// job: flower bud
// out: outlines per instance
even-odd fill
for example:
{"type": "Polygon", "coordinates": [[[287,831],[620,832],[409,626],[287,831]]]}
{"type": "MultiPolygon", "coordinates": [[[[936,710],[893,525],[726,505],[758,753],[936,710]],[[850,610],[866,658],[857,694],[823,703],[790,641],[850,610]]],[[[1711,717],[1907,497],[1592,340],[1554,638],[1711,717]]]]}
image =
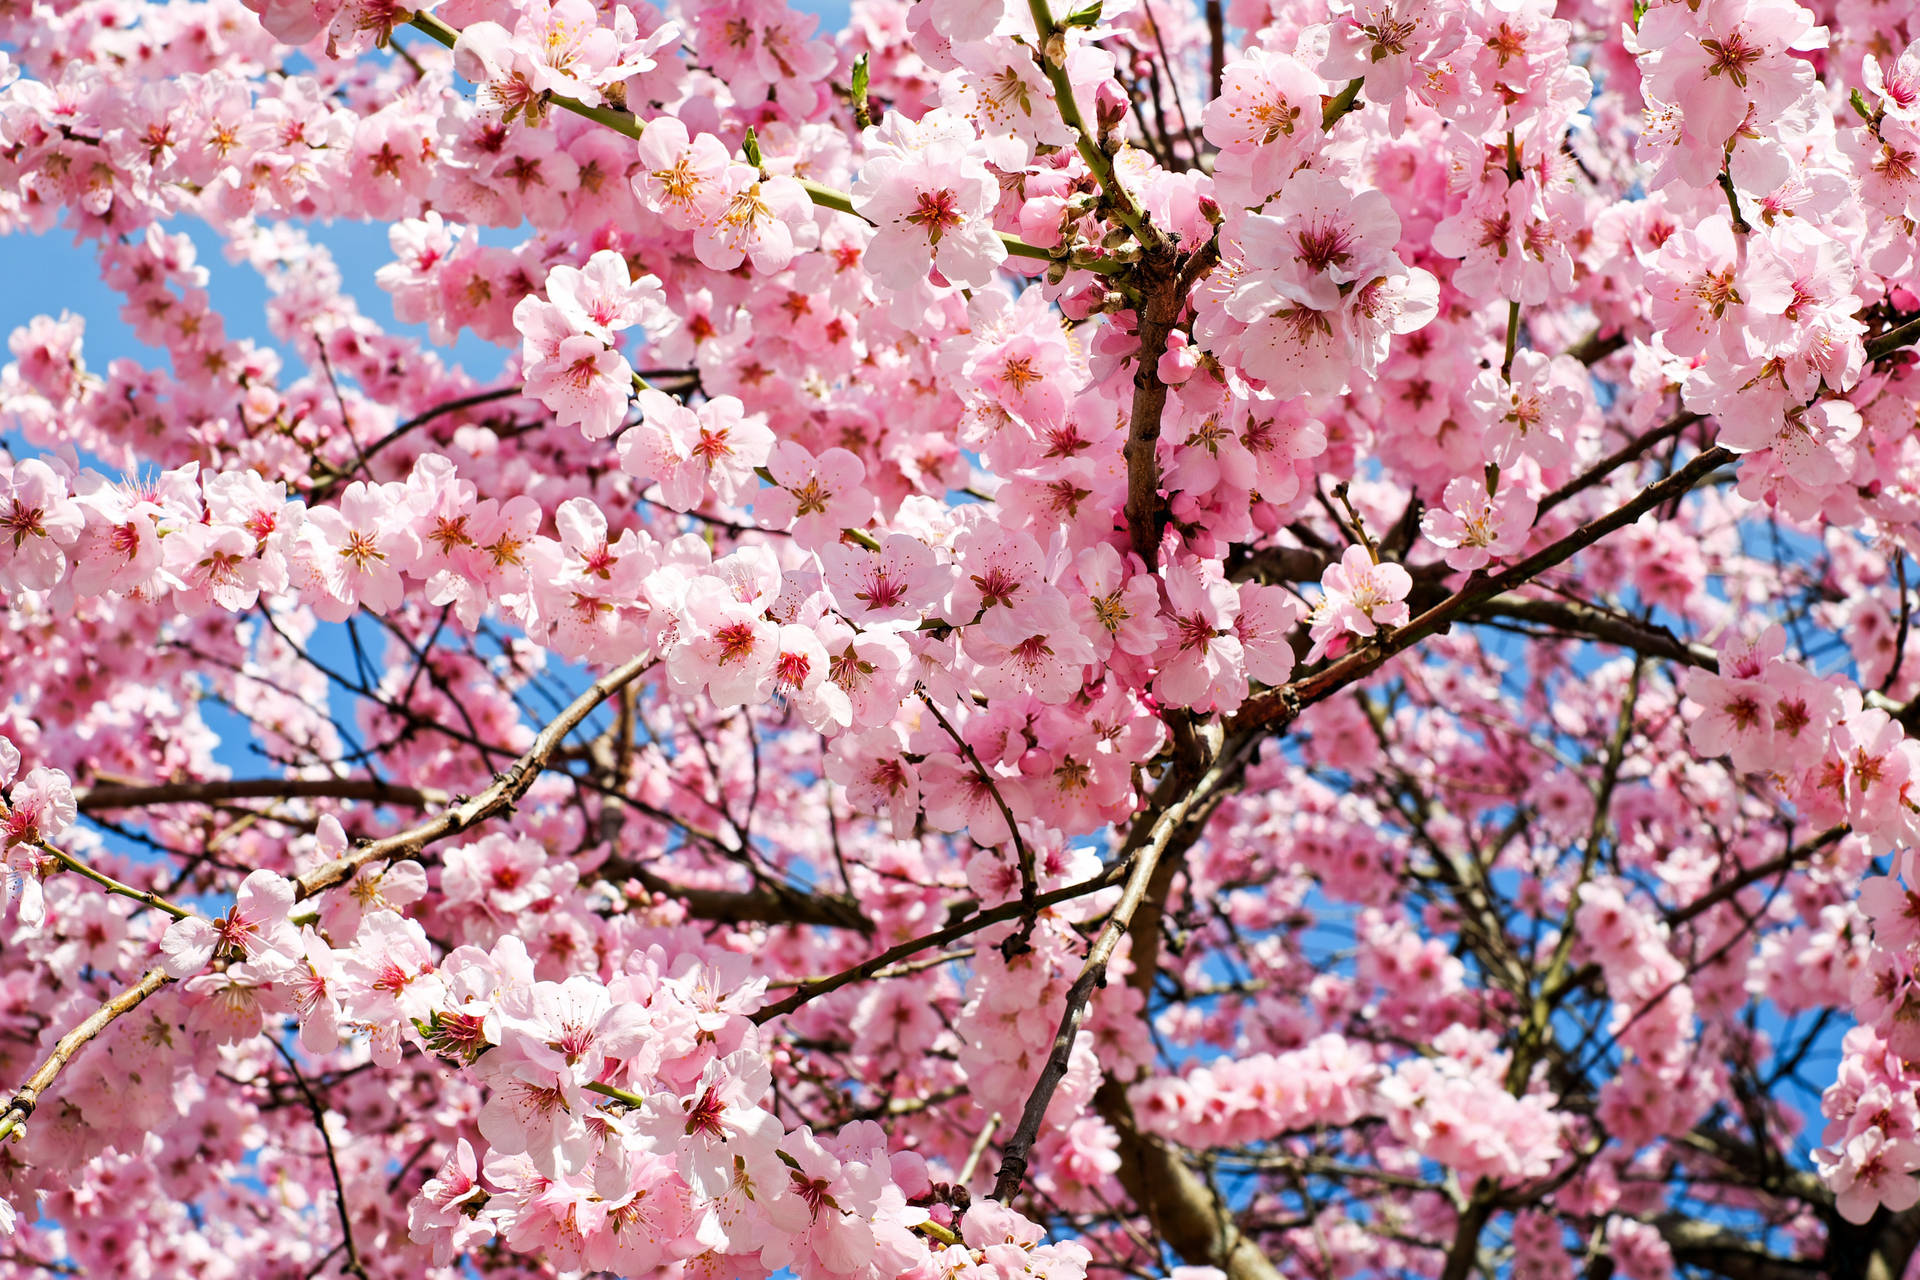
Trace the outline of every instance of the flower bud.
{"type": "Polygon", "coordinates": [[[1130,105],[1129,99],[1117,83],[1109,78],[1098,84],[1095,96],[1097,131],[1104,134],[1119,127],[1125,121],[1130,105]]]}

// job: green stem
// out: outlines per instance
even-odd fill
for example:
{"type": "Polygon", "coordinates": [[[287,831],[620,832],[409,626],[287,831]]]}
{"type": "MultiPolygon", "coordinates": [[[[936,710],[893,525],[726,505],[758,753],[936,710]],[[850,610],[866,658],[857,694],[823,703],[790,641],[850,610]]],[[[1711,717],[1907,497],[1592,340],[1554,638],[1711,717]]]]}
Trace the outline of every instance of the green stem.
{"type": "Polygon", "coordinates": [[[459,32],[432,14],[422,12],[413,14],[408,20],[408,24],[428,35],[449,49],[454,48],[459,32]]]}
{"type": "Polygon", "coordinates": [[[1052,18],[1047,0],[1029,0],[1029,9],[1040,41],[1036,53],[1041,69],[1054,88],[1056,103],[1064,123],[1076,133],[1078,152],[1107,194],[1115,215],[1133,234],[1145,250],[1164,248],[1164,242],[1130,192],[1119,182],[1110,158],[1100,145],[1097,134],[1089,129],[1079,110],[1071,82],[1062,64],[1055,61],[1050,52],[1056,40],[1063,38],[1052,18]]]}
{"type": "Polygon", "coordinates": [[[864,221],[870,221],[855,209],[850,194],[806,179],[800,179],[799,182],[815,205],[860,218],[864,221]]]}
{"type": "Polygon", "coordinates": [[[111,893],[126,897],[178,919],[188,918],[194,913],[173,904],[157,894],[135,888],[91,867],[77,858],[43,841],[34,841],[34,847],[51,856],[66,869],[75,872],[100,885],[111,893]]]}
{"type": "Polygon", "coordinates": [[[1356,78],[1348,83],[1342,91],[1328,102],[1323,109],[1323,131],[1329,131],[1340,118],[1360,105],[1359,95],[1364,85],[1364,78],[1356,78]]]}
{"type": "Polygon", "coordinates": [[[1503,361],[1501,367],[1501,376],[1504,383],[1511,384],[1511,373],[1516,354],[1519,328],[1520,302],[1510,300],[1506,331],[1503,361]]]}
{"type": "Polygon", "coordinates": [[[613,1086],[598,1082],[592,1082],[585,1086],[586,1090],[612,1099],[630,1107],[637,1108],[642,1107],[646,1100],[640,1095],[613,1086]]]}

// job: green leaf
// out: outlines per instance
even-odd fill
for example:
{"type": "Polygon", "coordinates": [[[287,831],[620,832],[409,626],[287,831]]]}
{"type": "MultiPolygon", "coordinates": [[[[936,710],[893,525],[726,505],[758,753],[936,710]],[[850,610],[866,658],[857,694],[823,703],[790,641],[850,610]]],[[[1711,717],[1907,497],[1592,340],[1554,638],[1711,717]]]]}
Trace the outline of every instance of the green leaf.
{"type": "Polygon", "coordinates": [[[867,54],[863,53],[856,60],[852,69],[850,96],[857,124],[863,130],[873,123],[868,99],[870,76],[867,54]]]}

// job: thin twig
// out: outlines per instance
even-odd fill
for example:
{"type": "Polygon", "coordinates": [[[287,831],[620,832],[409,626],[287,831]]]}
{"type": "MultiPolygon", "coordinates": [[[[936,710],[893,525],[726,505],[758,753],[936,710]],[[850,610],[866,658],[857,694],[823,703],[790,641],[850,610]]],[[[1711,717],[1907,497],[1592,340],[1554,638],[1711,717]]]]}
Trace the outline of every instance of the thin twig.
{"type": "Polygon", "coordinates": [[[13,1095],[5,1112],[0,1114],[0,1141],[15,1132],[32,1113],[42,1094],[77,1053],[123,1014],[131,1011],[172,980],[164,968],[156,967],[143,974],[135,983],[103,1003],[58,1041],[48,1058],[13,1095]]]}
{"type": "Polygon", "coordinates": [[[1002,1121],[1002,1113],[996,1110],[976,1138],[956,1177],[956,1185],[964,1187],[971,1181],[985,1152],[1002,1121]]]}
{"type": "Polygon", "coordinates": [[[1238,747],[1226,757],[1216,761],[1204,775],[1189,785],[1190,772],[1180,767],[1169,773],[1156,790],[1168,789],[1173,797],[1144,828],[1137,826],[1129,837],[1129,873],[1122,894],[1090,948],[1080,973],[1070,988],[1052,1048],[1024,1108],[1016,1131],[1005,1147],[992,1198],[1010,1205],[1023,1184],[1029,1157],[1053,1095],[1066,1072],[1073,1047],[1094,991],[1105,985],[1108,962],[1146,896],[1160,861],[1193,812],[1206,807],[1208,798],[1219,783],[1237,775],[1244,747],[1238,747]]]}
{"type": "Polygon", "coordinates": [[[295,883],[298,898],[305,899],[351,878],[363,865],[409,856],[444,837],[461,832],[509,808],[528,791],[564,738],[605,700],[652,668],[655,660],[649,654],[634,658],[597,680],[539,732],[532,746],[477,796],[451,806],[429,821],[379,840],[372,841],[300,876],[295,883]]]}
{"type": "Polygon", "coordinates": [[[1471,578],[1456,594],[1418,615],[1411,622],[1350,653],[1316,673],[1248,699],[1230,725],[1230,731],[1251,725],[1273,730],[1285,726],[1304,707],[1372,673],[1395,656],[1429,636],[1449,629],[1471,607],[1528,581],[1626,525],[1669,498],[1681,495],[1735,456],[1729,450],[1718,446],[1702,451],[1682,467],[1648,487],[1620,507],[1592,521],[1496,575],[1471,578]]]}
{"type": "Polygon", "coordinates": [[[916,692],[940,726],[965,756],[981,781],[987,788],[1009,830],[1015,847],[1021,881],[1021,902],[1031,922],[1037,891],[1037,869],[1034,854],[1022,837],[1016,818],[993,777],[987,770],[972,745],[965,740],[941,711],[923,686],[916,686],[916,692]]]}
{"type": "MultiPolygon", "coordinates": [[[[1018,918],[1025,912],[1025,905],[1015,900],[968,916],[939,930],[909,940],[830,977],[806,983],[784,999],[754,1012],[752,1022],[763,1024],[850,983],[870,978],[880,971],[915,956],[930,947],[940,947],[998,923],[1018,918]]],[[[1033,906],[1041,909],[1111,887],[1125,868],[1125,862],[1115,862],[1087,880],[1039,895],[1033,906]]]]}
{"type": "Polygon", "coordinates": [[[172,903],[157,893],[132,887],[92,867],[76,857],[44,841],[36,840],[32,846],[52,857],[67,869],[77,873],[107,889],[111,893],[129,898],[145,906],[162,912],[176,919],[183,919],[195,914],[172,903]]]}
{"type": "Polygon", "coordinates": [[[1908,641],[1910,629],[1910,601],[1905,563],[1905,552],[1903,548],[1895,547],[1896,576],[1900,594],[1900,600],[1896,638],[1892,661],[1880,687],[1882,693],[1888,692],[1895,682],[1904,664],[1904,652],[1908,641]]]}
{"type": "Polygon", "coordinates": [[[277,1036],[268,1035],[267,1039],[285,1061],[296,1085],[304,1097],[322,1139],[327,1161],[336,1190],[336,1207],[342,1231],[342,1243],[346,1256],[341,1273],[358,1276],[365,1280],[366,1269],[358,1254],[353,1236],[350,1216],[335,1150],[325,1119],[326,1111],[301,1072],[293,1055],[277,1036]]]}

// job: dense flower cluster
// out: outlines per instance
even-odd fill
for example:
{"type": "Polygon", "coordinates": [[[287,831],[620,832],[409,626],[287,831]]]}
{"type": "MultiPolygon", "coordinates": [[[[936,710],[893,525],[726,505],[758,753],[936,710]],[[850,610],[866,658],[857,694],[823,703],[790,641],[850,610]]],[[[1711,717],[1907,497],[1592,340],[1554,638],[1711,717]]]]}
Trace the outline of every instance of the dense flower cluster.
{"type": "Polygon", "coordinates": [[[1920,1225],[1920,681],[1910,557],[1920,551],[1920,21],[1865,0],[1229,0],[859,1],[839,34],[780,0],[446,0],[422,12],[369,0],[80,0],[0,9],[0,232],[76,235],[156,362],[86,360],[86,317],[43,315],[12,333],[0,390],[0,1197],[0,1277],[49,1265],[87,1275],[630,1276],[1073,1280],[1103,1269],[1201,1280],[1289,1275],[1900,1274],[1920,1225]],[[315,222],[386,223],[392,329],[360,309],[315,222]],[[212,307],[209,237],[269,294],[260,334],[212,307]],[[497,376],[454,364],[459,340],[497,350],[497,376]]]}

